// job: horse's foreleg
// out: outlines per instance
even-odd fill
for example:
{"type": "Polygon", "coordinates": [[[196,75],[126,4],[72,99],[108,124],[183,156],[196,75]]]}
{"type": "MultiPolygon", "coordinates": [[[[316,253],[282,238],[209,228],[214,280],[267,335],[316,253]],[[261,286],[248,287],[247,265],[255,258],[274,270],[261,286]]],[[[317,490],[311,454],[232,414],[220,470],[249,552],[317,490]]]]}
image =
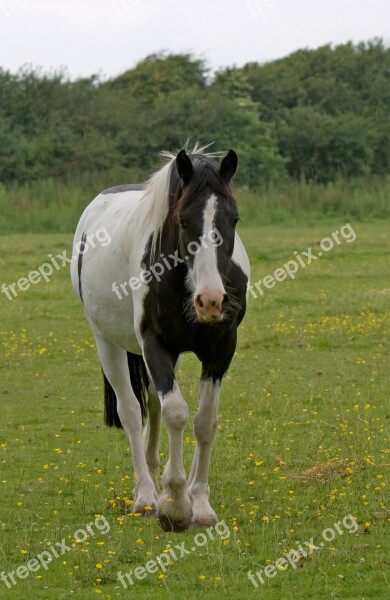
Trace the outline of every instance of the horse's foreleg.
{"type": "Polygon", "coordinates": [[[157,509],[157,515],[160,523],[165,531],[178,531],[187,529],[191,521],[191,503],[186,490],[186,477],[183,462],[183,433],[189,417],[188,407],[182,396],[175,379],[174,370],[177,358],[170,355],[158,342],[155,337],[145,339],[144,348],[144,355],[147,366],[160,399],[162,418],[167,429],[169,441],[169,457],[163,473],[163,490],[158,500],[157,509]]]}
{"type": "Polygon", "coordinates": [[[186,490],[186,476],[183,463],[183,433],[189,417],[188,407],[183,398],[177,385],[172,392],[162,397],[162,416],[168,432],[169,444],[169,457],[163,473],[163,491],[158,501],[158,518],[164,530],[184,530],[189,527],[191,519],[191,503],[186,490]]]}
{"type": "Polygon", "coordinates": [[[202,373],[200,391],[199,407],[194,419],[194,432],[197,443],[188,482],[188,492],[192,501],[192,517],[191,528],[213,526],[217,521],[217,517],[209,502],[209,492],[208,479],[212,445],[217,427],[217,421],[218,405],[222,380],[228,369],[236,347],[236,329],[231,329],[229,335],[222,340],[219,345],[213,347],[212,352],[199,356],[202,362],[202,373]]]}
{"type": "Polygon", "coordinates": [[[199,408],[194,418],[194,431],[197,443],[194,456],[188,483],[188,492],[192,501],[192,518],[191,527],[206,527],[213,525],[217,522],[217,517],[214,511],[209,504],[209,496],[208,477],[211,454],[212,443],[215,436],[217,425],[217,419],[218,403],[220,391],[220,382],[215,382],[210,378],[201,381],[199,408]]]}
{"type": "Polygon", "coordinates": [[[161,416],[161,409],[160,400],[154,387],[151,383],[148,390],[148,421],[144,433],[145,451],[148,468],[157,490],[158,490],[158,480],[160,460],[159,447],[160,434],[161,416]]]}

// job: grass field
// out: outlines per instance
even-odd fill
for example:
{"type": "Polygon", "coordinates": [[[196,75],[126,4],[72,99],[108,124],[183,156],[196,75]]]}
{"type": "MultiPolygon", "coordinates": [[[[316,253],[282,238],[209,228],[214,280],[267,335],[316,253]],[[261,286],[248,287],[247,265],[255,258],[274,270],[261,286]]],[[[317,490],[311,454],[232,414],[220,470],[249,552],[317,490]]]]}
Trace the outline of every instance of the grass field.
{"type": "MultiPolygon", "coordinates": [[[[71,288],[67,267],[54,272],[48,282],[39,282],[9,301],[3,292],[0,296],[1,329],[0,334],[2,416],[0,428],[0,569],[10,586],[0,579],[0,598],[20,600],[147,598],[178,599],[254,598],[292,600],[341,598],[351,600],[390,598],[390,472],[389,339],[390,330],[389,223],[363,224],[351,221],[357,235],[354,243],[342,243],[296,274],[251,300],[246,319],[240,329],[239,345],[223,391],[210,478],[212,504],[225,527],[213,539],[195,538],[196,530],[180,534],[163,533],[153,518],[142,518],[131,513],[133,478],[129,445],[122,431],[105,429],[102,417],[102,380],[93,340],[80,305],[71,288]],[[149,573],[124,589],[116,575],[138,568],[184,541],[189,553],[154,573],[149,573]],[[264,582],[254,575],[256,588],[247,575],[258,571],[264,582]],[[54,559],[43,568],[45,553],[49,552],[54,559]],[[306,553],[294,554],[300,544],[306,553]],[[13,572],[15,585],[7,574],[13,572]]],[[[240,230],[252,262],[252,282],[263,278],[310,246],[318,253],[319,241],[346,222],[334,220],[315,226],[268,226],[240,230]]],[[[48,260],[48,254],[70,253],[71,234],[4,235],[0,241],[0,283],[13,283],[48,260]]],[[[187,356],[180,373],[181,386],[193,416],[197,398],[199,366],[194,358],[187,356]]],[[[189,424],[185,439],[185,463],[188,470],[195,441],[189,424]]],[[[161,449],[162,462],[166,459],[167,443],[164,431],[161,449]]]]}
{"type": "MultiPolygon", "coordinates": [[[[340,180],[324,185],[289,181],[274,188],[259,190],[241,188],[235,190],[242,222],[254,226],[260,226],[276,224],[310,224],[336,218],[337,215],[343,215],[355,221],[363,222],[390,218],[390,176],[363,178],[340,180]]],[[[92,198],[107,187],[132,181],[131,175],[122,175],[93,174],[78,182],[74,181],[65,182],[57,179],[40,180],[6,187],[0,183],[0,234],[25,233],[68,232],[74,230],[88,198],[92,198]]]]}

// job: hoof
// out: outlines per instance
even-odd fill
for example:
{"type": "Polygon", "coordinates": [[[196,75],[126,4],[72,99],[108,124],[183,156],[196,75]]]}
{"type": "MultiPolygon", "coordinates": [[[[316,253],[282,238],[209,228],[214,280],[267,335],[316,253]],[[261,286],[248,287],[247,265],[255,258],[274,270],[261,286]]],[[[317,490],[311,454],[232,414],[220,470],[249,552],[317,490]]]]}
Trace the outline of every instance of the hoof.
{"type": "Polygon", "coordinates": [[[204,529],[210,527],[215,526],[218,521],[218,519],[215,513],[214,514],[199,516],[194,516],[191,521],[190,528],[193,529],[204,529]]]}
{"type": "Polygon", "coordinates": [[[182,520],[175,520],[164,514],[158,514],[157,519],[162,529],[166,532],[181,532],[185,531],[189,529],[191,524],[191,519],[187,518],[182,520]]]}
{"type": "Polygon", "coordinates": [[[155,506],[153,507],[149,506],[145,506],[145,507],[137,509],[138,508],[134,508],[133,513],[141,514],[142,517],[155,517],[157,513],[157,510],[155,506]]]}
{"type": "Polygon", "coordinates": [[[173,500],[166,491],[159,499],[157,511],[157,518],[163,530],[167,532],[175,531],[176,532],[185,531],[190,527],[192,515],[192,509],[191,502],[188,496],[184,495],[178,499],[173,500]]]}
{"type": "Polygon", "coordinates": [[[157,512],[156,500],[151,501],[150,503],[145,500],[140,500],[136,499],[134,503],[132,512],[135,513],[139,513],[143,516],[147,517],[148,516],[155,516],[157,512]]]}

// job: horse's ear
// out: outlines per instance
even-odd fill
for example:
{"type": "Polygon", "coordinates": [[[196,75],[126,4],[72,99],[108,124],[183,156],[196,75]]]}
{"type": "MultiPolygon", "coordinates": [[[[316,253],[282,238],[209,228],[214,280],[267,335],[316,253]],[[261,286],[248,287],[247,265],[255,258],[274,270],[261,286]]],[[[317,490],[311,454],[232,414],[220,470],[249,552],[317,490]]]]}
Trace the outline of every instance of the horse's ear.
{"type": "Polygon", "coordinates": [[[178,174],[184,185],[188,184],[192,176],[193,172],[193,167],[190,159],[186,153],[185,149],[182,149],[178,154],[176,158],[176,167],[178,174]]]}
{"type": "Polygon", "coordinates": [[[225,183],[229,183],[236,171],[238,163],[238,159],[237,155],[234,150],[230,149],[227,155],[223,159],[220,166],[220,172],[219,170],[220,177],[225,183]]]}

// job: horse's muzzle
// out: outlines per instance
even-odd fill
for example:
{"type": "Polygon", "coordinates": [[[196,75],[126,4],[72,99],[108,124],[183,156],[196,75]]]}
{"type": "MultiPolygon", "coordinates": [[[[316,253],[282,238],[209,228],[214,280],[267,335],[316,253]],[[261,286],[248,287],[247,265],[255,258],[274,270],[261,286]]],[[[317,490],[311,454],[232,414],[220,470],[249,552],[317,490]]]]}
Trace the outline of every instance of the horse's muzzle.
{"type": "Polygon", "coordinates": [[[215,323],[223,320],[223,304],[225,297],[225,293],[221,292],[211,293],[205,292],[196,295],[194,299],[194,306],[198,319],[202,323],[215,323]]]}

